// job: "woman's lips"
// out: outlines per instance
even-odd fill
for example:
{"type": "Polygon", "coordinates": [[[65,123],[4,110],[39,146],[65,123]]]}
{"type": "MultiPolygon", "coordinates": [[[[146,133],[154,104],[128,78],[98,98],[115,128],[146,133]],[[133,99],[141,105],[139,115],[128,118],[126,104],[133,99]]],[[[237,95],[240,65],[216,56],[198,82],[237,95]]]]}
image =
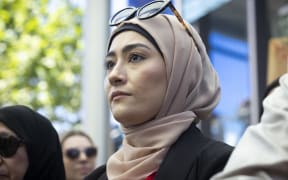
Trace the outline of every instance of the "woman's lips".
{"type": "Polygon", "coordinates": [[[132,95],[128,93],[123,91],[113,91],[110,96],[110,99],[111,101],[119,99],[125,96],[129,96],[132,95]]]}
{"type": "MultiPolygon", "coordinates": [[[[8,175],[7,171],[1,168],[0,171],[0,177],[4,177],[8,177],[8,175]]],[[[1,179],[2,178],[0,178],[0,179],[1,179]]]]}
{"type": "Polygon", "coordinates": [[[1,180],[10,179],[8,175],[6,174],[0,174],[0,178],[1,180]]]}

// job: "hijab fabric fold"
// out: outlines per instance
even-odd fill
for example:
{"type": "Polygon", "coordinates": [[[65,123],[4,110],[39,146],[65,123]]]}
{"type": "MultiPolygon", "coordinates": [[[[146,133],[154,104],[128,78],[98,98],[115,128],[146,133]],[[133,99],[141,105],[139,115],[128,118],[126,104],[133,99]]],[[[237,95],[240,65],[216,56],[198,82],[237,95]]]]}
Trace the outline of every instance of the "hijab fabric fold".
{"type": "Polygon", "coordinates": [[[107,173],[109,180],[142,180],[152,173],[158,170],[161,163],[167,152],[170,147],[187,128],[194,122],[206,117],[213,109],[217,104],[220,98],[220,90],[218,77],[212,66],[204,45],[196,30],[186,22],[193,36],[193,40],[188,34],[175,16],[160,14],[152,18],[144,20],[140,20],[136,18],[126,21],[119,25],[112,33],[108,45],[113,41],[114,36],[122,35],[116,30],[127,24],[134,24],[139,26],[149,33],[154,39],[161,51],[165,63],[168,85],[164,101],[160,110],[154,119],[138,126],[126,128],[122,127],[124,134],[123,146],[109,158],[107,165],[107,173]],[[195,40],[197,48],[194,43],[195,40]]]}

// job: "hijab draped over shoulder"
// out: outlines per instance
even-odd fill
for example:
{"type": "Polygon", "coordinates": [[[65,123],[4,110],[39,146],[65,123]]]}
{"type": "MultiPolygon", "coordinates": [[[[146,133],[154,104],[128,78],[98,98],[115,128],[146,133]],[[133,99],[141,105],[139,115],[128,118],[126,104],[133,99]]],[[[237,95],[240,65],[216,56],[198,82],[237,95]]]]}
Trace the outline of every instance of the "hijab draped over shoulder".
{"type": "Polygon", "coordinates": [[[136,127],[122,128],[125,135],[122,147],[114,154],[109,159],[107,165],[107,173],[110,180],[144,179],[153,172],[157,171],[168,149],[177,139],[192,123],[204,118],[210,113],[217,104],[220,98],[220,89],[217,75],[212,66],[203,43],[196,30],[186,22],[193,37],[192,39],[175,16],[161,14],[152,18],[144,20],[140,20],[136,18],[126,21],[121,24],[113,31],[108,44],[112,42],[114,37],[120,34],[119,29],[127,25],[137,25],[147,32],[154,39],[162,54],[166,68],[166,73],[168,85],[164,101],[160,110],[154,119],[136,127]]]}
{"type": "Polygon", "coordinates": [[[18,136],[23,139],[27,151],[29,162],[29,166],[25,175],[24,180],[65,180],[65,174],[63,162],[62,157],[62,153],[57,132],[55,130],[52,125],[50,121],[38,113],[29,108],[25,106],[19,105],[14,106],[9,106],[0,108],[0,122],[2,122],[18,136]]]}

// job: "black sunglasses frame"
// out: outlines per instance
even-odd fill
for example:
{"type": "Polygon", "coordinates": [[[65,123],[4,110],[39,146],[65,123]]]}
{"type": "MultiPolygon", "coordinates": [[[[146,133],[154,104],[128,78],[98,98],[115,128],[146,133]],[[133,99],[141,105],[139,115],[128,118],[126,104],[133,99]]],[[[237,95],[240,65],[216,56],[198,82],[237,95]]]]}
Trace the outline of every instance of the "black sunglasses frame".
{"type": "Polygon", "coordinates": [[[6,136],[4,137],[0,137],[0,156],[5,158],[9,158],[15,155],[19,147],[23,144],[24,144],[23,140],[13,136],[6,136]]]}
{"type": "Polygon", "coordinates": [[[65,153],[66,157],[67,157],[72,160],[78,159],[80,157],[80,153],[83,152],[84,152],[85,156],[88,158],[94,157],[97,156],[97,148],[95,147],[88,147],[83,150],[81,150],[77,148],[70,148],[65,151],[65,153]]]}
{"type": "Polygon", "coordinates": [[[198,46],[197,44],[193,37],[192,33],[189,30],[182,17],[170,0],[156,0],[151,2],[150,2],[141,7],[137,8],[133,7],[128,7],[121,10],[116,13],[112,17],[110,20],[109,25],[112,26],[116,26],[120,24],[122,22],[130,19],[136,17],[142,20],[151,18],[155,16],[163,11],[168,7],[169,7],[182,25],[187,33],[192,39],[194,43],[197,50],[198,52],[199,50],[198,46]],[[156,3],[163,3],[163,5],[158,7],[160,7],[160,8],[152,14],[148,15],[150,16],[141,17],[141,11],[147,7],[148,6],[150,6],[156,3]],[[125,17],[120,16],[122,20],[114,22],[115,18],[116,20],[120,17],[117,18],[120,14],[128,10],[132,11],[128,13],[127,14],[125,17]]]}

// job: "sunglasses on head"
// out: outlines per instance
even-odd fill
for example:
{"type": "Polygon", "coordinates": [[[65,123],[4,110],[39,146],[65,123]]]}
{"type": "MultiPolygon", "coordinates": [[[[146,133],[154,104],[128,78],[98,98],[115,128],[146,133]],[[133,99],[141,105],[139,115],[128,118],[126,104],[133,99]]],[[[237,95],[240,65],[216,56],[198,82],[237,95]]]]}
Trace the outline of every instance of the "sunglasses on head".
{"type": "Polygon", "coordinates": [[[1,137],[0,135],[0,155],[5,158],[9,158],[15,155],[15,154],[20,146],[23,142],[22,140],[17,138],[13,136],[9,136],[1,137]]]}
{"type": "Polygon", "coordinates": [[[199,49],[192,35],[180,14],[172,3],[171,0],[157,0],[150,2],[141,7],[138,8],[134,7],[128,7],[121,10],[116,13],[110,20],[109,26],[116,26],[120,24],[122,22],[130,19],[136,17],[141,20],[151,18],[155,16],[163,11],[168,7],[169,7],[182,25],[187,33],[192,39],[195,45],[197,50],[199,49]]]}
{"type": "Polygon", "coordinates": [[[85,152],[84,153],[86,156],[87,157],[89,158],[94,157],[97,155],[97,149],[94,147],[88,147],[83,150],[80,150],[76,148],[71,148],[67,149],[65,153],[68,158],[73,159],[71,160],[78,159],[79,157],[81,152],[85,152]]]}

